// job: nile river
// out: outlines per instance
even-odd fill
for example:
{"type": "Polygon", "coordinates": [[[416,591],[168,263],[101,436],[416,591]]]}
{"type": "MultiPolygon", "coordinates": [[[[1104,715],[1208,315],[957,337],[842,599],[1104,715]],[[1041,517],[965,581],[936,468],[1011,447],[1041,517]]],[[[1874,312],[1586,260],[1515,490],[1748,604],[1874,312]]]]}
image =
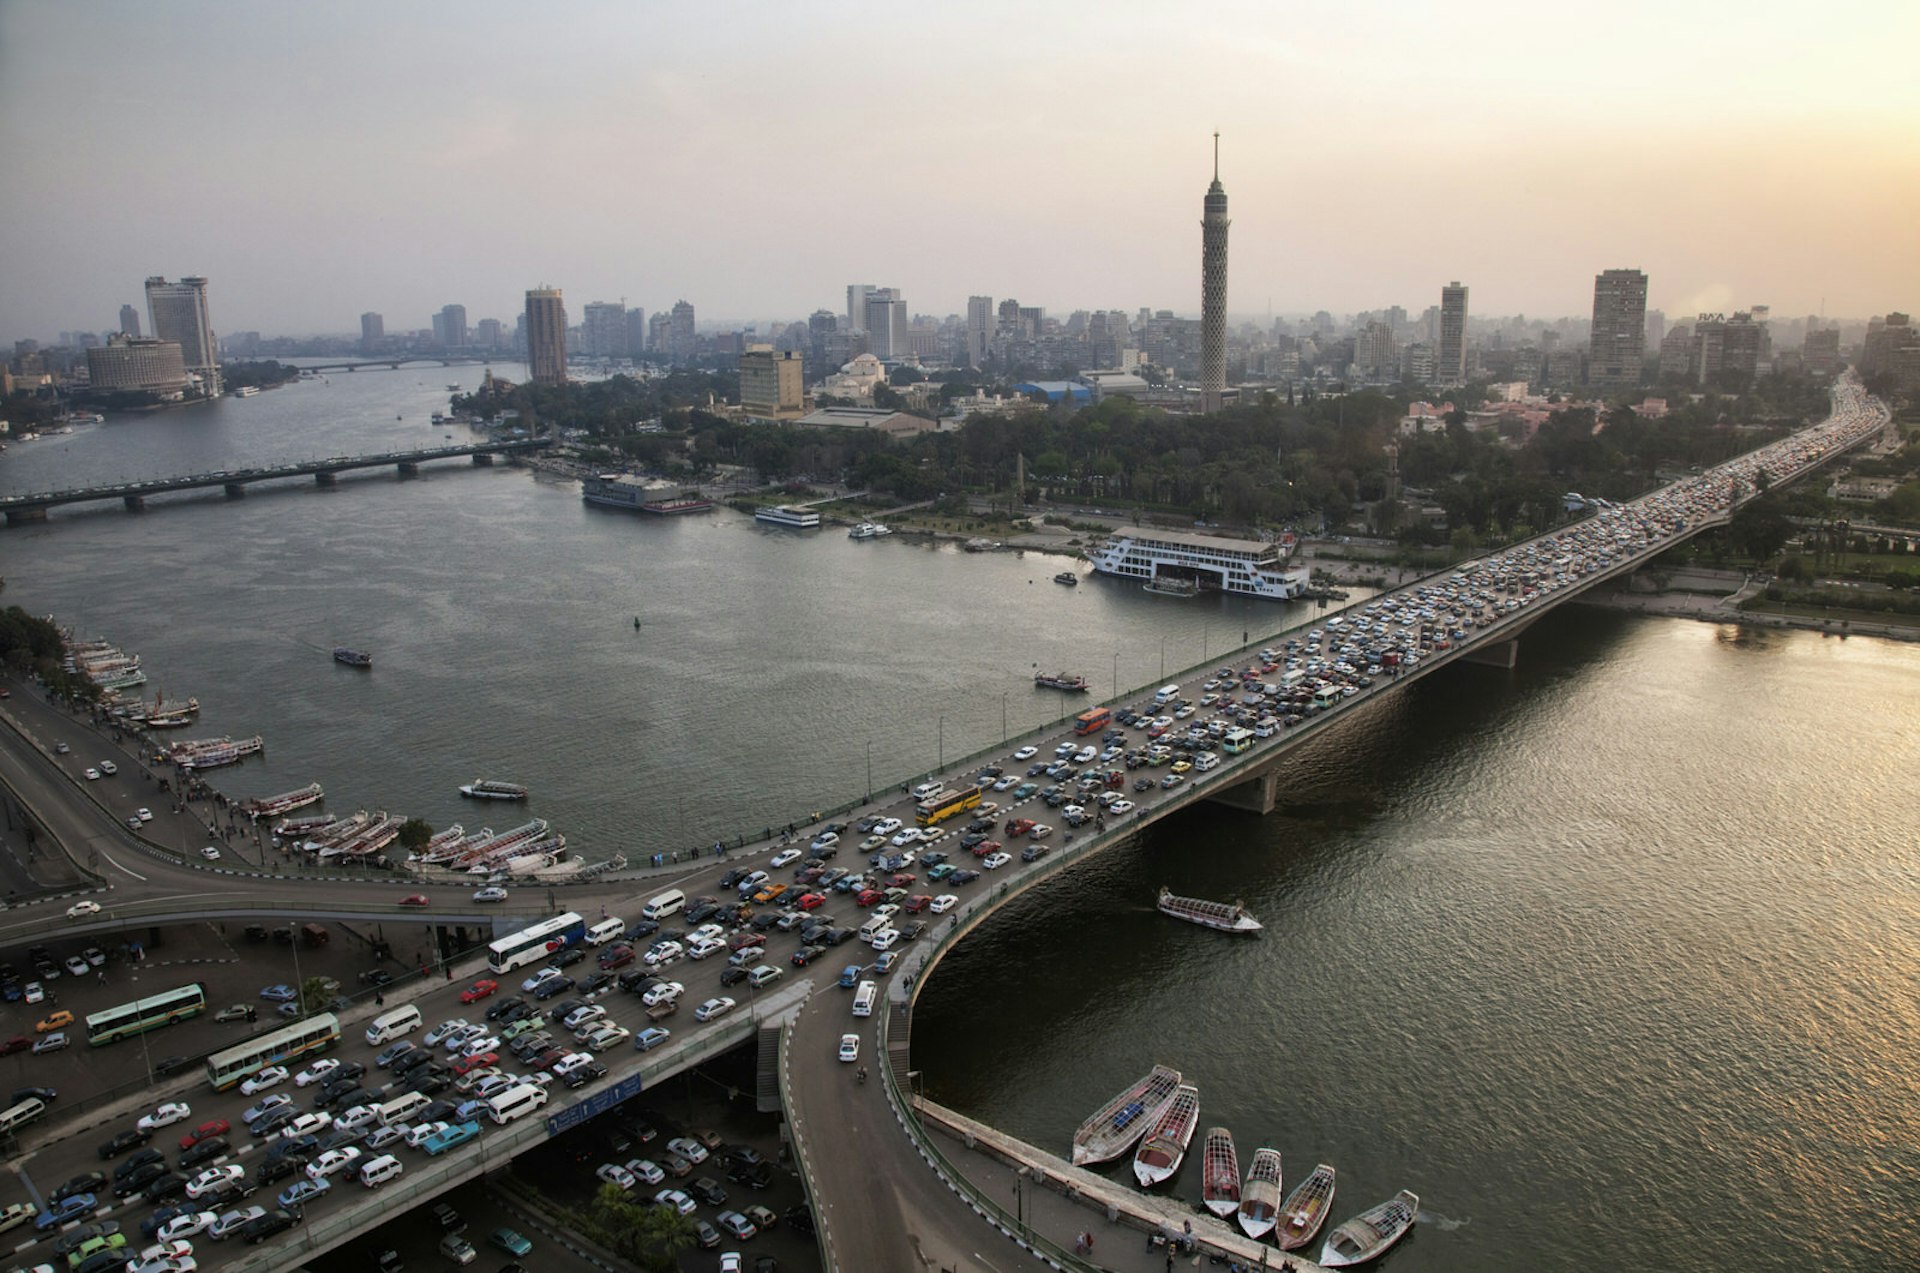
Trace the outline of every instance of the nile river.
{"type": "MultiPolygon", "coordinates": [[[[1180,1067],[1201,1090],[1203,1123],[1282,1150],[1289,1182],[1323,1161],[1339,1169],[1339,1217],[1408,1187],[1422,1196],[1422,1225],[1382,1266],[1400,1270],[1909,1269],[1920,1251],[1920,1103],[1913,1066],[1920,1049],[1920,646],[1766,633],[1565,607],[1527,633],[1514,671],[1461,667],[1411,685],[1289,763],[1282,809],[1266,819],[1205,807],[1176,817],[1015,904],[944,963],[922,997],[913,1053],[931,1095],[1061,1153],[1080,1118],[1156,1060],[1180,1067]],[[1150,906],[1160,882],[1185,893],[1245,900],[1267,929],[1241,942],[1163,919],[1150,906]]],[[[142,653],[157,688],[204,703],[202,733],[265,734],[267,755],[219,778],[236,795],[324,782],[332,808],[376,807],[477,826],[453,788],[479,775],[520,781],[586,857],[676,848],[783,822],[987,748],[1060,716],[1066,703],[1029,686],[1033,666],[1085,673],[1100,691],[1154,685],[1318,614],[1316,610],[1153,597],[1097,579],[1071,591],[1049,583],[1060,561],[764,529],[737,513],[656,522],[584,507],[573,483],[449,464],[408,482],[377,474],[226,499],[178,497],[136,516],[110,504],[0,534],[4,599],[142,653]],[[370,674],[331,663],[336,643],[373,651],[370,674]]],[[[444,442],[427,418],[477,367],[359,374],[14,446],[0,460],[0,491],[30,490],[444,442]]],[[[1191,1161],[1174,1192],[1198,1198],[1191,1161]]]]}

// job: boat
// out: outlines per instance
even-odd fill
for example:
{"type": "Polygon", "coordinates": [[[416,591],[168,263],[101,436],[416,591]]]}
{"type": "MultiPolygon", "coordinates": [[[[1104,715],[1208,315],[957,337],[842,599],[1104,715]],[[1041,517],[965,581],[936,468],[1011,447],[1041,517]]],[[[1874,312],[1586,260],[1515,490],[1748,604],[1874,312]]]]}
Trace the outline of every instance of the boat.
{"type": "Polygon", "coordinates": [[[233,391],[233,396],[243,398],[255,396],[260,392],[258,387],[249,385],[237,387],[233,391]]]}
{"type": "Polygon", "coordinates": [[[862,521],[849,530],[849,539],[867,539],[889,535],[893,533],[890,527],[869,521],[862,521]]]}
{"type": "Polygon", "coordinates": [[[1074,571],[1064,571],[1053,576],[1053,581],[1058,584],[1069,586],[1077,586],[1080,577],[1074,571]]]}
{"type": "Polygon", "coordinates": [[[1290,1192],[1282,1205],[1276,1227],[1276,1240],[1281,1250],[1294,1250],[1306,1245],[1320,1229],[1329,1211],[1335,1190],[1335,1169],[1325,1164],[1318,1164],[1313,1172],[1290,1192]]]}
{"type": "Polygon", "coordinates": [[[1200,590],[1198,581],[1169,575],[1161,575],[1150,580],[1142,586],[1142,590],[1152,594],[1189,598],[1197,596],[1200,590]]]}
{"type": "Polygon", "coordinates": [[[1174,895],[1163,886],[1158,895],[1157,908],[1167,915],[1219,931],[1237,933],[1251,933],[1260,931],[1262,925],[1248,913],[1240,900],[1230,904],[1174,895]]]}
{"type": "Polygon", "coordinates": [[[715,506],[696,491],[684,491],[671,485],[653,482],[641,476],[618,473],[604,473],[583,478],[581,495],[585,501],[597,505],[664,515],[709,511],[715,506]]]}
{"type": "Polygon", "coordinates": [[[322,800],[324,793],[320,783],[316,782],[295,790],[274,795],[241,801],[241,809],[253,820],[280,815],[322,800]]]}
{"type": "Polygon", "coordinates": [[[522,785],[503,781],[476,779],[474,782],[460,786],[459,790],[462,795],[470,798],[515,801],[528,799],[529,789],[522,785]]]}
{"type": "Polygon", "coordinates": [[[812,510],[798,506],[779,505],[759,508],[754,514],[756,520],[767,524],[792,528],[818,528],[821,524],[821,514],[812,510]]]}
{"type": "Polygon", "coordinates": [[[1282,545],[1262,540],[1245,540],[1165,530],[1132,529],[1116,535],[1089,555],[1095,572],[1135,580],[1163,591],[1169,578],[1182,578],[1196,588],[1284,601],[1299,597],[1310,584],[1310,572],[1303,569],[1287,570],[1282,545]]]}
{"type": "Polygon", "coordinates": [[[1203,1141],[1203,1162],[1202,1193],[1204,1205],[1215,1214],[1224,1218],[1237,1212],[1241,1199],[1241,1182],[1236,1149],[1229,1129],[1218,1126],[1209,1129],[1203,1141]]]}
{"type": "Polygon", "coordinates": [[[1247,1236],[1259,1240],[1273,1230],[1278,1220],[1281,1195],[1281,1156],[1276,1149],[1262,1147],[1256,1151],[1241,1191],[1241,1199],[1238,1210],[1238,1223],[1247,1236]]]}
{"type": "Polygon", "coordinates": [[[667,516],[712,511],[716,505],[696,491],[683,491],[675,496],[644,501],[640,506],[640,511],[654,515],[667,516]]]}
{"type": "Polygon", "coordinates": [[[236,763],[263,750],[263,738],[257,735],[249,739],[219,742],[212,745],[172,749],[172,758],[179,766],[197,770],[220,767],[236,763]]]}
{"type": "Polygon", "coordinates": [[[1133,1146],[1160,1111],[1171,1099],[1181,1080],[1180,1071],[1157,1064],[1150,1073],[1122,1091],[1085,1121],[1075,1133],[1072,1144],[1072,1163],[1077,1166],[1110,1160],[1133,1146]]]}
{"type": "Polygon", "coordinates": [[[973,553],[997,551],[1003,547],[1002,542],[982,537],[967,539],[962,545],[963,551],[973,553]]]}
{"type": "Polygon", "coordinates": [[[1066,692],[1086,692],[1091,688],[1085,677],[1062,672],[1055,674],[1035,674],[1034,681],[1036,687],[1054,689],[1066,692]]]}
{"type": "Polygon", "coordinates": [[[337,816],[329,814],[318,814],[280,819],[271,829],[271,835],[276,839],[303,839],[319,833],[337,821],[337,816]]]}
{"type": "Polygon", "coordinates": [[[1323,1245],[1319,1263],[1327,1267],[1347,1267],[1372,1259],[1383,1253],[1408,1232],[1417,1220],[1418,1198],[1412,1191],[1401,1190],[1391,1199],[1375,1206],[1338,1226],[1323,1245]]]}
{"type": "Polygon", "coordinates": [[[1199,1105],[1197,1087],[1182,1082],[1176,1089],[1173,1096],[1155,1117],[1134,1157],[1133,1168],[1136,1178],[1142,1187],[1150,1187],[1164,1182],[1178,1172],[1198,1121],[1199,1105]]]}
{"type": "Polygon", "coordinates": [[[358,668],[370,668],[373,661],[371,654],[346,647],[336,647],[333,651],[333,658],[339,663],[358,668]]]}

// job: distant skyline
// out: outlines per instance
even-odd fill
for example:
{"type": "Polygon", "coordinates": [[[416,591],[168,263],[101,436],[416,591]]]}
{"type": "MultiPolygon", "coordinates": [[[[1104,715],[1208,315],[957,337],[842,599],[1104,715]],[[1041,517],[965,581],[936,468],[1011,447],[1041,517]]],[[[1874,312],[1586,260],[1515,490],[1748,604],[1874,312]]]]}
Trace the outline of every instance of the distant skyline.
{"type": "Polygon", "coordinates": [[[513,324],[529,287],[561,287],[572,321],[595,299],[660,310],[685,297],[708,319],[801,319],[818,307],[842,312],[849,282],[898,287],[910,313],[963,314],[971,294],[1047,308],[1200,311],[1200,209],[1219,129],[1222,179],[1234,198],[1229,318],[1435,305],[1449,279],[1469,285],[1476,315],[1585,316],[1601,270],[1639,268],[1668,319],[1764,304],[1779,318],[1857,318],[1920,305],[1920,78],[1911,74],[1920,7],[1898,2],[1622,5],[1555,15],[1521,3],[1391,4],[1307,12],[1262,3],[1057,5],[657,4],[264,6],[212,1],[133,6],[12,0],[0,7],[0,131],[10,163],[0,202],[8,278],[0,293],[0,339],[109,329],[149,275],[204,275],[218,332],[356,333],[363,311],[381,312],[389,333],[428,327],[444,304],[513,324]]]}

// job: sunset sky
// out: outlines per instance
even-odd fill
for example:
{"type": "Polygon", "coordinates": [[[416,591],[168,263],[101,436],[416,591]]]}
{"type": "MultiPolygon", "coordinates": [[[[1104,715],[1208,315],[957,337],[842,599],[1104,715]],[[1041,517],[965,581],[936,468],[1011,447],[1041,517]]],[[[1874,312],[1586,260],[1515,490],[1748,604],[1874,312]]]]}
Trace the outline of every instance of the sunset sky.
{"type": "Polygon", "coordinates": [[[362,310],[382,311],[389,332],[421,327],[448,301],[511,323],[529,286],[562,286],[573,318],[595,298],[658,309],[687,298],[705,321],[791,319],[844,307],[848,282],[901,287],[912,313],[960,313],[973,292],[1047,307],[1199,310],[1199,220],[1216,128],[1231,211],[1230,311],[1235,318],[1434,304],[1451,278],[1470,284],[1474,314],[1585,315],[1597,270],[1637,266],[1651,276],[1649,305],[1672,316],[1769,303],[1777,316],[1863,317],[1920,303],[1920,4],[1886,2],[1612,4],[1000,3],[111,4],[8,0],[0,5],[0,132],[9,162],[0,200],[8,280],[0,292],[0,340],[109,327],[149,274],[206,274],[216,328],[279,334],[356,331],[362,310]]]}

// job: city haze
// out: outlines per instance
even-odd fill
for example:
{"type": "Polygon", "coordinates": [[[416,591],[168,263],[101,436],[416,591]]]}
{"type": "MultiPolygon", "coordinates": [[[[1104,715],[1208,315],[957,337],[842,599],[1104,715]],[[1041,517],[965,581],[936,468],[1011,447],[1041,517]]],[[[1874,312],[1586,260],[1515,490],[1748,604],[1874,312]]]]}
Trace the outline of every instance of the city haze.
{"type": "Polygon", "coordinates": [[[1432,305],[1449,278],[1470,283],[1475,314],[1583,315],[1598,270],[1633,266],[1651,277],[1648,305],[1672,316],[1766,304],[1779,316],[1880,314],[1920,291],[1920,168],[1913,150],[1920,86],[1907,65],[1920,20],[1907,4],[1627,6],[1557,15],[1517,3],[1298,12],[1268,5],[1156,6],[565,5],[83,6],[15,0],[0,10],[0,130],[12,162],[0,198],[11,270],[0,300],[0,337],[107,328],[149,275],[206,275],[220,331],[352,332],[365,309],[411,330],[449,301],[512,323],[530,286],[662,310],[684,296],[709,319],[792,318],[843,306],[848,280],[891,281],[915,313],[960,313],[974,292],[1051,307],[1199,309],[1199,216],[1217,128],[1232,218],[1231,316],[1432,305]]]}

